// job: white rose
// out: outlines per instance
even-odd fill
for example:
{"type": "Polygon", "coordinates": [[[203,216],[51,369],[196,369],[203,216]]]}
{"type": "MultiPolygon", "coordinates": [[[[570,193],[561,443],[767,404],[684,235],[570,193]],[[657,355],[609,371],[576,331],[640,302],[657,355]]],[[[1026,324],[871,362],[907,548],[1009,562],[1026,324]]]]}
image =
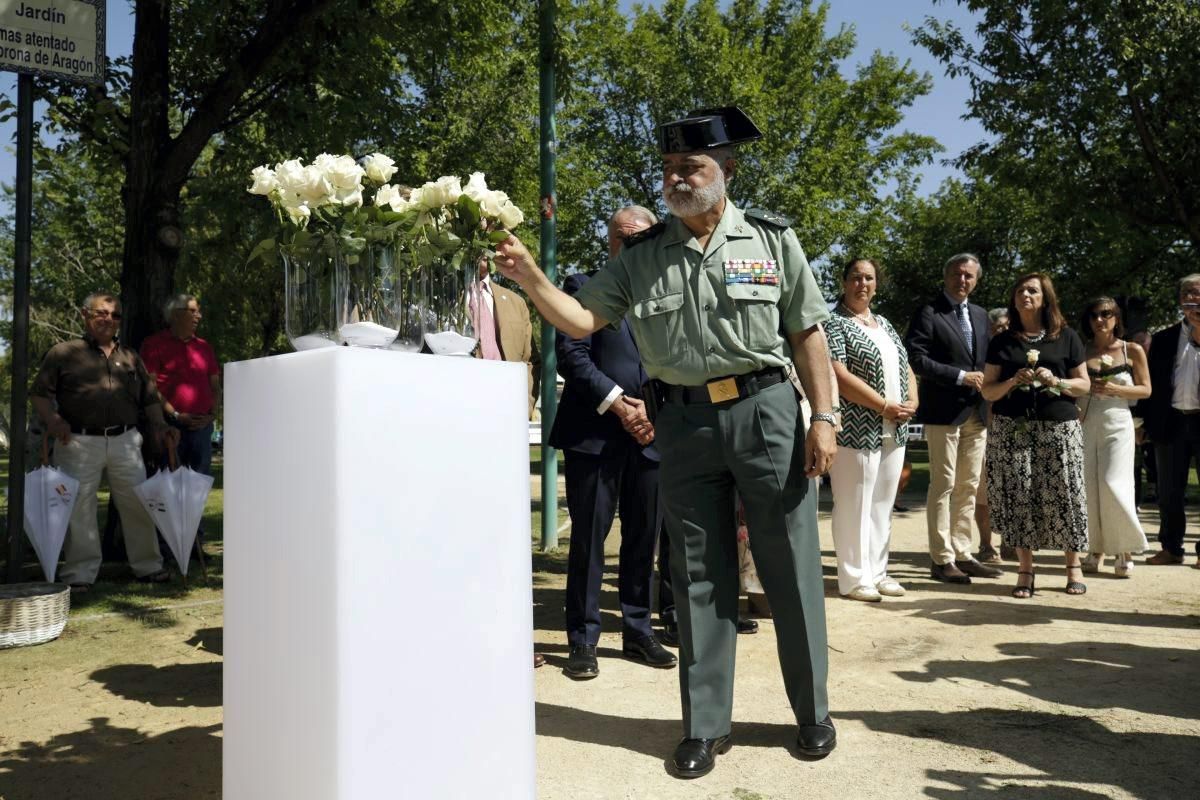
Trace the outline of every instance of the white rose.
{"type": "Polygon", "coordinates": [[[499,214],[498,219],[502,227],[510,230],[521,224],[524,220],[523,212],[515,205],[506,201],[499,214]]]}
{"type": "Polygon", "coordinates": [[[386,184],[397,170],[394,160],[382,153],[373,153],[363,158],[361,164],[367,178],[376,183],[386,184]]]}
{"type": "Polygon", "coordinates": [[[284,210],[293,224],[299,227],[305,227],[311,215],[310,209],[306,204],[302,203],[294,206],[285,206],[284,210]]]}
{"type": "Polygon", "coordinates": [[[489,192],[483,172],[475,172],[470,175],[467,183],[463,188],[463,193],[477,202],[482,203],[483,199],[489,192]]]}
{"type": "Polygon", "coordinates": [[[321,154],[314,160],[313,167],[320,170],[331,189],[332,200],[343,205],[362,205],[362,179],[365,173],[364,169],[350,156],[332,156],[328,154],[321,154]]]}
{"type": "Polygon", "coordinates": [[[253,194],[259,195],[268,196],[274,191],[279,188],[279,182],[275,174],[274,170],[266,166],[258,166],[251,172],[252,184],[248,191],[253,194]]]}
{"type": "Polygon", "coordinates": [[[1112,366],[1114,362],[1113,356],[1105,354],[1101,356],[1099,360],[1102,367],[1107,368],[1112,366]]]}
{"type": "Polygon", "coordinates": [[[1040,355],[1040,351],[1035,349],[1031,349],[1027,351],[1027,363],[1029,366],[1033,366],[1037,364],[1040,355]]]}
{"type": "Polygon", "coordinates": [[[424,207],[430,209],[451,205],[456,202],[462,193],[461,182],[457,176],[444,176],[433,182],[428,182],[421,187],[421,202],[424,207]]]}
{"type": "Polygon", "coordinates": [[[295,205],[299,202],[292,199],[299,197],[301,188],[305,182],[304,166],[300,160],[292,159],[278,164],[274,171],[284,205],[295,205]]]}
{"type": "Polygon", "coordinates": [[[485,193],[482,197],[478,199],[482,213],[487,217],[494,219],[498,218],[503,208],[509,201],[508,195],[502,191],[497,190],[485,193]]]}
{"type": "Polygon", "coordinates": [[[390,184],[385,184],[376,191],[374,202],[376,206],[381,207],[387,206],[395,210],[396,204],[404,202],[400,192],[399,188],[390,184]]]}
{"type": "MultiPolygon", "coordinates": [[[[296,199],[302,201],[311,208],[316,208],[331,203],[333,199],[333,189],[322,170],[315,164],[304,167],[290,188],[296,199]]],[[[289,205],[296,205],[296,203],[289,203],[289,205]]]]}

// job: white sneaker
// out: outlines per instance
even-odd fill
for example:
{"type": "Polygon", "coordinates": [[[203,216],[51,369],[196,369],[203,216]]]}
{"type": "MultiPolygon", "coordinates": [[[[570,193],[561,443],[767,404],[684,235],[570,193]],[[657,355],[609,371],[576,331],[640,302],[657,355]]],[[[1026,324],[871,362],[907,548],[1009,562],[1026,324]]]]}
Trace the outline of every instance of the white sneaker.
{"type": "Polygon", "coordinates": [[[875,588],[863,586],[857,586],[844,596],[850,599],[866,602],[881,602],[882,596],[875,588]]]}
{"type": "Polygon", "coordinates": [[[902,585],[894,579],[890,577],[885,577],[876,585],[876,589],[880,595],[891,597],[899,597],[905,595],[906,591],[902,585]]]}

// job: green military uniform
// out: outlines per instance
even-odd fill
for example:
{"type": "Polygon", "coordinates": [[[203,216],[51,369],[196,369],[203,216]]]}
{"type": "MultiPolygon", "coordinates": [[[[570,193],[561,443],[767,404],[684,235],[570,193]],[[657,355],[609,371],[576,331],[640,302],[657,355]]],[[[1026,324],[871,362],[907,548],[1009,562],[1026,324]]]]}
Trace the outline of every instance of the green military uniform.
{"type": "MultiPolygon", "coordinates": [[[[736,637],[738,575],[733,494],[735,487],[744,503],[758,573],[773,610],[786,691],[800,726],[821,722],[828,714],[826,629],[815,492],[804,474],[804,432],[796,392],[786,380],[744,397],[723,402],[666,401],[656,419],[656,445],[661,453],[660,492],[668,527],[681,648],[680,669],[685,737],[711,739],[730,733],[736,637]]],[[[696,387],[718,378],[786,366],[791,358],[786,334],[807,330],[830,316],[797,238],[785,220],[765,212],[738,210],[729,201],[704,250],[681,220],[671,219],[628,246],[575,295],[588,310],[613,323],[627,315],[648,376],[674,386],[696,387]]]]}

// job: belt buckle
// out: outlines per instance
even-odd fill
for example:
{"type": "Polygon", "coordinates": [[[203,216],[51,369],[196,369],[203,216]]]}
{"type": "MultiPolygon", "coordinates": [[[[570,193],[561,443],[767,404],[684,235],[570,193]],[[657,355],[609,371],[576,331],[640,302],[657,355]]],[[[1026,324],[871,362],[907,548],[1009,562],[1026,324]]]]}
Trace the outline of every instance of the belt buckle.
{"type": "Polygon", "coordinates": [[[710,401],[714,403],[718,403],[738,399],[739,395],[736,379],[732,377],[708,382],[706,385],[710,401]]]}

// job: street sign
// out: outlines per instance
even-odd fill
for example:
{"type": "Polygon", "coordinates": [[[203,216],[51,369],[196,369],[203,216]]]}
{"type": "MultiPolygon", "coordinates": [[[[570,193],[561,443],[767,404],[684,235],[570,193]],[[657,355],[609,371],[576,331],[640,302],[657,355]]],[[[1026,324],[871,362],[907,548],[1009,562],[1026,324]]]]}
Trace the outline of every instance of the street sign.
{"type": "Polygon", "coordinates": [[[105,70],[105,0],[0,0],[0,71],[12,71],[72,82],[103,83],[105,70]]]}

